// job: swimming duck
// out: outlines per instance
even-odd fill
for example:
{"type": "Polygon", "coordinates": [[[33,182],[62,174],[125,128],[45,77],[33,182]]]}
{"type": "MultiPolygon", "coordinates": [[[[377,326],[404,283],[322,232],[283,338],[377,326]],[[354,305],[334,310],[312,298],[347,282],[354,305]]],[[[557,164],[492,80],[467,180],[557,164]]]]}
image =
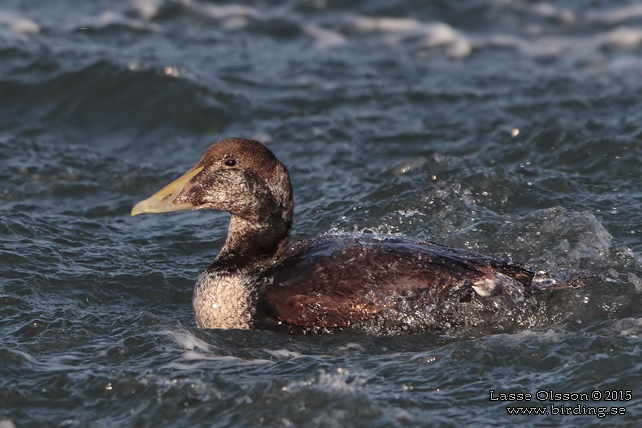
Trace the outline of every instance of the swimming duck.
{"type": "Polygon", "coordinates": [[[326,236],[287,245],[292,226],[294,202],[288,170],[267,147],[256,141],[231,137],[212,144],[193,168],[149,198],[133,206],[132,215],[203,209],[223,210],[231,214],[226,242],[209,267],[198,277],[193,296],[193,309],[198,328],[239,329],[264,328],[285,328],[292,332],[324,332],[352,328],[374,333],[395,333],[431,331],[502,323],[507,320],[529,326],[541,308],[536,294],[548,288],[560,288],[560,283],[551,287],[544,281],[537,281],[533,272],[517,264],[496,259],[466,250],[451,248],[433,243],[408,240],[326,236]]]}

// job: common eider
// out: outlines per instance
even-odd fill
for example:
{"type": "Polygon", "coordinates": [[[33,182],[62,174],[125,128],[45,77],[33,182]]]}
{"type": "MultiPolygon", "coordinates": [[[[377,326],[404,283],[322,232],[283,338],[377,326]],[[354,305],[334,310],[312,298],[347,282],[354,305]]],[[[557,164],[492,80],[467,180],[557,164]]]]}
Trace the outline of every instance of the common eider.
{"type": "Polygon", "coordinates": [[[208,268],[198,278],[193,296],[194,315],[198,327],[224,329],[283,328],[291,332],[324,332],[345,329],[358,329],[373,333],[390,334],[431,331],[501,324],[507,320],[529,327],[540,309],[538,294],[547,289],[565,287],[535,280],[533,272],[517,264],[492,258],[466,250],[452,248],[428,242],[394,239],[377,240],[366,237],[337,237],[327,236],[287,245],[292,225],[294,202],[288,170],[263,143],[246,139],[229,138],[212,144],[197,164],[182,176],[149,198],[135,205],[130,214],[161,213],[185,210],[208,209],[228,211],[231,215],[225,244],[208,268]]]}

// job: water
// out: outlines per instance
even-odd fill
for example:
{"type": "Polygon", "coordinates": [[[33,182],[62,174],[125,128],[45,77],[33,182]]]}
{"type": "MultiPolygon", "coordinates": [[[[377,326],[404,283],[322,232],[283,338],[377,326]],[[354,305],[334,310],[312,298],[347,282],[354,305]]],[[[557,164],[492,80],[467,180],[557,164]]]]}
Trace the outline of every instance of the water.
{"type": "Polygon", "coordinates": [[[634,0],[601,4],[580,0],[541,2],[474,0],[458,2],[336,1],[329,0],[228,2],[143,0],[87,2],[78,0],[47,2],[2,0],[0,12],[0,426],[106,427],[111,426],[505,426],[509,424],[584,426],[635,426],[642,409],[642,350],[640,186],[642,145],[642,9],[634,0]],[[328,233],[371,233],[428,239],[526,263],[535,269],[582,270],[600,275],[584,288],[558,294],[550,307],[550,322],[542,328],[508,333],[374,337],[352,332],[316,337],[300,337],[265,331],[201,331],[195,328],[190,302],[194,280],[224,243],[226,214],[197,212],[130,218],[131,206],[192,167],[210,142],[232,135],[262,139],[290,169],[296,197],[295,238],[328,233]],[[508,405],[546,406],[549,413],[577,405],[626,408],[625,415],[507,415],[508,405]],[[601,393],[600,401],[552,401],[536,392],[601,393]],[[490,391],[532,393],[532,401],[490,401],[490,391]],[[607,401],[606,391],[632,391],[631,401],[607,401]]]}

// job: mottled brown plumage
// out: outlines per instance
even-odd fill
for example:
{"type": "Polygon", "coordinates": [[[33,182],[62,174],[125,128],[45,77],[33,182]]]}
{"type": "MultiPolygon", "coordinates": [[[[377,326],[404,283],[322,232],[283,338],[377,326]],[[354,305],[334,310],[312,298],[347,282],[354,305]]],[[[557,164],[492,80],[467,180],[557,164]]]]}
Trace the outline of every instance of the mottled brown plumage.
{"type": "Polygon", "coordinates": [[[508,314],[518,322],[526,322],[537,309],[537,302],[532,296],[530,285],[534,276],[532,272],[517,265],[500,261],[471,252],[453,249],[426,242],[412,242],[397,240],[377,240],[363,237],[327,237],[300,244],[283,257],[283,261],[262,273],[266,283],[259,293],[266,313],[287,324],[307,329],[357,328],[379,333],[394,333],[424,331],[435,331],[456,326],[467,327],[483,324],[508,314]]]}
{"type": "Polygon", "coordinates": [[[233,138],[218,142],[209,147],[202,159],[187,173],[148,199],[135,205],[131,215],[207,208],[228,211],[231,215],[226,242],[217,257],[197,281],[193,301],[197,325],[202,328],[266,328],[287,327],[292,331],[317,332],[354,327],[375,333],[396,333],[437,330],[501,323],[507,320],[528,326],[538,312],[538,303],[533,294],[546,286],[533,284],[534,274],[523,267],[464,250],[454,249],[432,243],[361,237],[323,237],[287,246],[294,204],[288,171],[265,146],[255,141],[233,138]]]}

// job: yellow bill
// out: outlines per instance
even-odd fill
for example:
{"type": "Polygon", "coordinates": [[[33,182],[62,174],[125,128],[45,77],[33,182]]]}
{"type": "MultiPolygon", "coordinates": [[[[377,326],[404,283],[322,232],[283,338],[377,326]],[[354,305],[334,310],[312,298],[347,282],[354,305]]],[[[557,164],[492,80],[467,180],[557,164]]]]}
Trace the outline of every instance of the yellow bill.
{"type": "Polygon", "coordinates": [[[145,214],[164,213],[185,210],[197,208],[190,205],[182,204],[178,205],[174,204],[175,199],[187,183],[196,175],[203,170],[203,166],[189,171],[150,197],[136,204],[131,211],[131,215],[145,214]]]}

